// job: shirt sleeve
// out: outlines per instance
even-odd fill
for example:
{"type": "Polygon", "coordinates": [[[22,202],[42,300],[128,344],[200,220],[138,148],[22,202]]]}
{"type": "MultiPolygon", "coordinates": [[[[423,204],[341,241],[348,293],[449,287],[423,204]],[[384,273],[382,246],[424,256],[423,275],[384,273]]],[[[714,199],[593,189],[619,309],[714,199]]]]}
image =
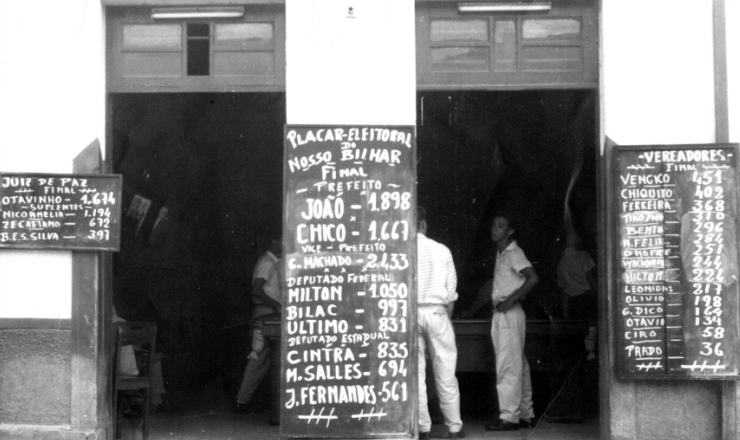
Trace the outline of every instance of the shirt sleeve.
{"type": "Polygon", "coordinates": [[[458,296],[456,289],[457,285],[457,279],[456,272],[453,260],[449,249],[445,248],[445,258],[446,272],[445,289],[447,293],[446,298],[445,296],[446,304],[457,300],[458,296]]]}
{"type": "Polygon", "coordinates": [[[254,272],[253,277],[253,281],[259,278],[265,279],[265,281],[269,280],[275,270],[275,266],[272,261],[268,259],[265,259],[259,263],[254,272]]]}
{"type": "Polygon", "coordinates": [[[511,265],[516,273],[521,273],[521,271],[527,268],[532,267],[532,265],[525,255],[521,249],[518,249],[517,252],[514,252],[511,259],[511,265]]]}

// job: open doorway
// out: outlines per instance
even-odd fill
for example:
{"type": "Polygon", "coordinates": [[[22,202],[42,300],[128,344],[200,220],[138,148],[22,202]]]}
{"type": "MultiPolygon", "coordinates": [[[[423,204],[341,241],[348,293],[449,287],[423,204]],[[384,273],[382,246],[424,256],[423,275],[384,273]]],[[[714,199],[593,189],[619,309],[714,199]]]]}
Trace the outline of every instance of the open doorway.
{"type": "Polygon", "coordinates": [[[418,95],[417,146],[418,202],[428,210],[430,237],[447,245],[452,252],[458,274],[458,300],[453,318],[458,340],[458,366],[463,412],[478,413],[482,417],[495,417],[496,393],[492,361],[489,331],[491,310],[482,311],[470,323],[455,319],[471,305],[481,289],[489,289],[496,255],[488,230],[494,214],[504,212],[515,217],[519,226],[516,239],[539,275],[541,281],[523,302],[528,322],[525,350],[532,370],[535,414],[554,422],[578,422],[598,418],[598,361],[587,353],[584,340],[592,323],[584,323],[563,312],[563,291],[558,283],[557,268],[565,250],[568,231],[576,231],[581,238],[584,250],[595,260],[597,256],[597,102],[594,90],[476,91],[422,92],[418,95]],[[477,363],[468,360],[476,357],[481,358],[477,363]]]}
{"type": "MultiPolygon", "coordinates": [[[[166,393],[160,407],[162,411],[231,411],[247,359],[251,310],[250,292],[252,269],[260,254],[260,240],[268,232],[280,229],[282,197],[282,133],[285,120],[285,102],[283,93],[178,93],[174,94],[112,94],[112,171],[124,175],[122,251],[114,256],[113,303],[120,318],[131,321],[155,321],[158,326],[158,352],[163,355],[162,368],[166,393]]],[[[266,389],[256,394],[267,401],[266,389]]]]}

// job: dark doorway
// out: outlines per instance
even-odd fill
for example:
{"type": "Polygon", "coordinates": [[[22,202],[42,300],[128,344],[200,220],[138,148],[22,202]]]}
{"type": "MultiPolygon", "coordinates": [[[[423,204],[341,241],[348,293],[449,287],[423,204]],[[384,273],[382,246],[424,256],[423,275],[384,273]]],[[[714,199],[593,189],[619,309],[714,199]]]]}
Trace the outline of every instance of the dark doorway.
{"type": "MultiPolygon", "coordinates": [[[[547,91],[471,91],[423,92],[418,94],[418,202],[428,210],[430,237],[445,244],[451,249],[458,273],[458,301],[455,308],[456,317],[469,306],[493,273],[495,254],[488,228],[495,213],[504,212],[515,217],[518,227],[516,238],[540,277],[540,282],[523,303],[528,321],[527,354],[532,372],[536,415],[557,414],[560,420],[576,421],[598,415],[598,364],[593,360],[585,362],[583,334],[559,335],[563,320],[562,295],[557,278],[557,266],[565,248],[567,228],[574,228],[582,238],[585,249],[596,260],[597,236],[597,102],[594,90],[551,90],[547,91]],[[558,393],[579,407],[558,408],[558,400],[548,409],[558,393]]],[[[495,377],[461,373],[460,378],[463,409],[487,417],[496,417],[495,377]]],[[[459,356],[480,356],[480,350],[493,350],[490,346],[467,346],[458,335],[459,356]]],[[[481,335],[486,339],[491,312],[489,307],[477,315],[481,335]]]]}
{"type": "MultiPolygon", "coordinates": [[[[163,354],[162,366],[166,392],[164,405],[176,410],[195,405],[217,407],[233,404],[247,359],[251,310],[249,292],[253,267],[259,255],[259,238],[269,231],[280,229],[282,196],[282,133],[285,120],[285,102],[283,93],[214,94],[124,94],[112,96],[112,171],[124,175],[122,251],[114,256],[113,304],[121,318],[132,321],[156,321],[159,329],[157,350],[163,354]]],[[[266,400],[267,392],[257,393],[266,400]]]]}
{"type": "MultiPolygon", "coordinates": [[[[176,93],[168,94],[112,94],[112,171],[124,175],[122,251],[114,256],[114,304],[120,317],[133,321],[156,321],[160,330],[158,347],[164,356],[162,364],[168,402],[176,407],[199,405],[216,409],[233,404],[248,352],[251,303],[248,295],[253,265],[259,256],[260,237],[282,225],[282,136],[285,119],[285,96],[281,93],[176,93]]],[[[430,236],[451,248],[458,272],[458,313],[467,307],[491,275],[494,259],[488,229],[493,214],[501,209],[517,213],[521,231],[518,241],[542,279],[525,304],[528,319],[558,321],[562,315],[555,267],[565,245],[564,228],[570,223],[581,233],[586,249],[596,258],[596,108],[596,93],[590,89],[565,91],[455,92],[420,92],[417,125],[418,201],[429,211],[430,236]]],[[[480,386],[480,377],[461,377],[464,412],[477,416],[490,409],[491,387],[480,386]]],[[[542,415],[553,394],[548,366],[542,365],[535,385],[535,412],[542,415]]],[[[583,398],[595,402],[597,369],[594,365],[588,394],[583,398]]],[[[268,408],[266,388],[259,394],[268,408]]]]}

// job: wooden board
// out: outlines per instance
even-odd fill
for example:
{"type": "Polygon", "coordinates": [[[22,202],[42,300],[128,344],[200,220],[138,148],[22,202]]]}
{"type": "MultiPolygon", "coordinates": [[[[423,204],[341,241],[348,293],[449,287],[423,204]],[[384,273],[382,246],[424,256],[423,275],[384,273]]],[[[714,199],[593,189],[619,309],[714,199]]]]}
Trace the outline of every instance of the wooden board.
{"type": "Polygon", "coordinates": [[[284,142],[284,185],[283,256],[286,284],[283,288],[281,403],[281,434],[286,437],[335,438],[368,438],[411,437],[417,428],[416,396],[416,305],[415,140],[414,127],[323,126],[286,126],[284,142]]]}
{"type": "Polygon", "coordinates": [[[626,379],[694,378],[711,379],[736,379],[739,373],[738,318],[738,281],[737,178],[738,144],[713,144],[709,145],[672,145],[615,147],[614,185],[616,233],[616,340],[618,377],[626,379]]]}
{"type": "Polygon", "coordinates": [[[122,176],[116,175],[35,174],[0,173],[0,248],[37,249],[54,249],[116,251],[120,250],[121,196],[122,176]]]}

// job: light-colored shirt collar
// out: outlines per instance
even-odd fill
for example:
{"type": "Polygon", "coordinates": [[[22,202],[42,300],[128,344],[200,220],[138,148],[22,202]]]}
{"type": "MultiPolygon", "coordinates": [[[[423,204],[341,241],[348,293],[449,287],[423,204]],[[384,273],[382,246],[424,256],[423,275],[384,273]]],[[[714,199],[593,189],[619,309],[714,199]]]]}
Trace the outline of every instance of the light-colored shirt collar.
{"type": "Polygon", "coordinates": [[[268,250],[266,252],[267,255],[273,263],[277,264],[279,262],[279,258],[273,254],[273,253],[268,250]]]}
{"type": "Polygon", "coordinates": [[[497,258],[501,257],[502,255],[515,249],[517,246],[516,240],[512,240],[510,244],[505,248],[503,252],[497,250],[497,258]]]}

